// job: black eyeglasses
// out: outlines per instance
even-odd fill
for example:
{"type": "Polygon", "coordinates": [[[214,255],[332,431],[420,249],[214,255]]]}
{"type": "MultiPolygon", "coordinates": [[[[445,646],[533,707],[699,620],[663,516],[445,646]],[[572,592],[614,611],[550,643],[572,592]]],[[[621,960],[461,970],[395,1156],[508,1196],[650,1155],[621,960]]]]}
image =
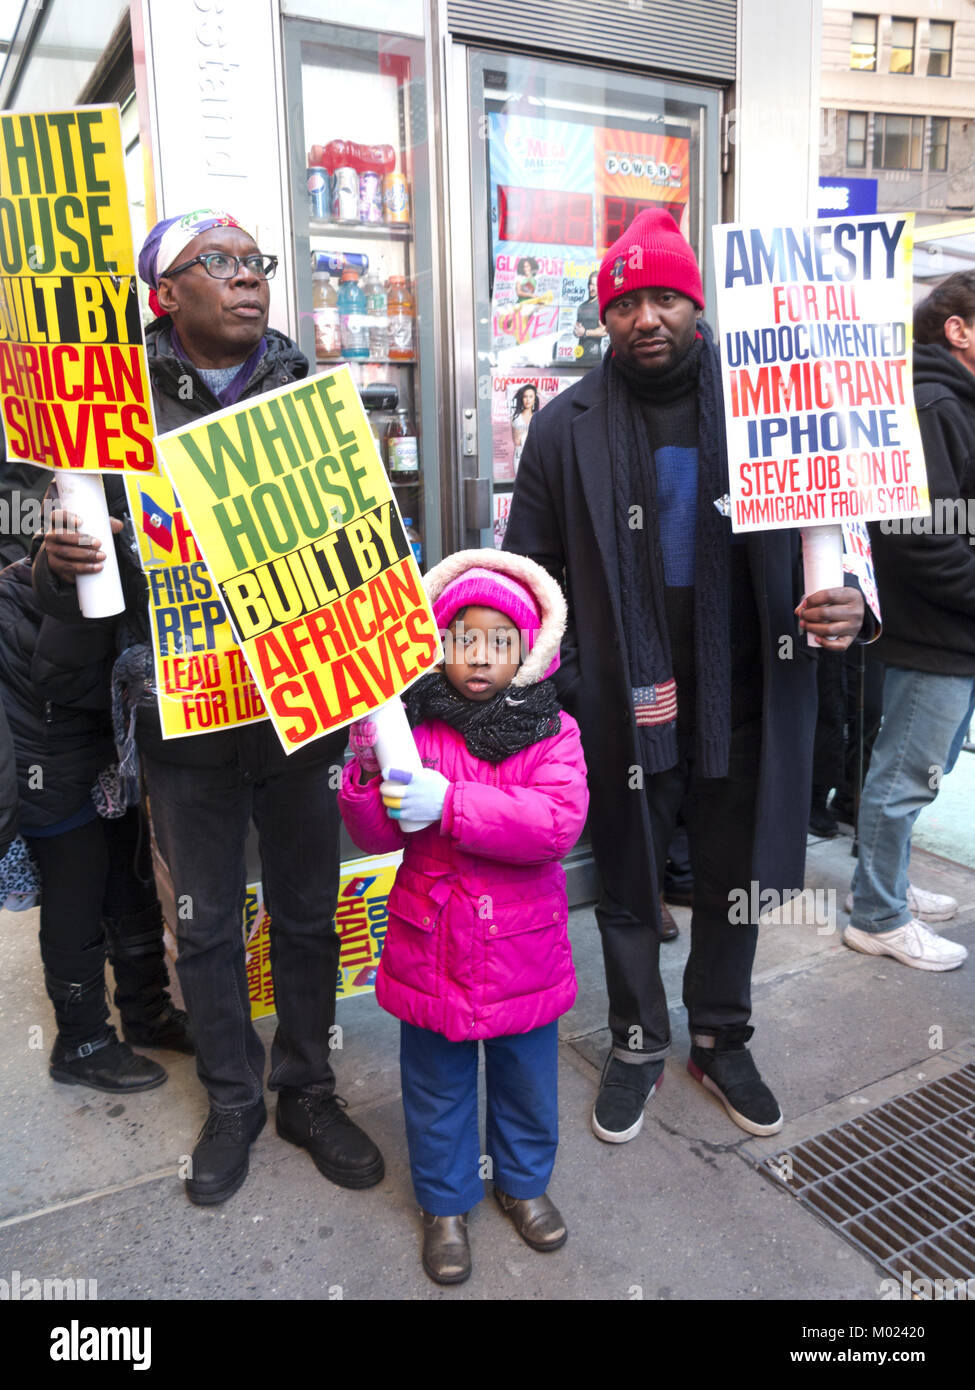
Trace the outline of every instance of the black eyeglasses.
{"type": "Polygon", "coordinates": [[[202,265],[207,274],[216,279],[231,279],[237,276],[242,265],[251,274],[262,279],[273,278],[278,262],[278,257],[256,253],[242,258],[218,252],[200,254],[181,265],[173,267],[164,272],[160,278],[168,278],[187,269],[198,263],[202,265]]]}

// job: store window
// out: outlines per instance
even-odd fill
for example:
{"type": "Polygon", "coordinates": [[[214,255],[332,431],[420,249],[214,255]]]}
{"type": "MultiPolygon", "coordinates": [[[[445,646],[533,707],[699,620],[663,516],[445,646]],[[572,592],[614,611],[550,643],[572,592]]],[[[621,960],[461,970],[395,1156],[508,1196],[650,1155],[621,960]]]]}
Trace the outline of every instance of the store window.
{"type": "Polygon", "coordinates": [[[920,170],[923,166],[924,117],[920,116],[877,114],[875,118],[873,161],[874,168],[897,170],[920,170]]]}
{"type": "Polygon", "coordinates": [[[890,64],[888,70],[892,73],[912,74],[914,70],[915,20],[894,18],[892,22],[890,64]]]}
{"type": "Polygon", "coordinates": [[[929,51],[927,76],[949,77],[951,73],[951,65],[953,34],[953,26],[952,22],[931,21],[929,28],[929,51]]]}
{"type": "Polygon", "coordinates": [[[855,15],[852,20],[851,53],[850,67],[855,70],[876,71],[877,37],[877,16],[855,15]]]}
{"type": "Polygon", "coordinates": [[[867,132],[867,113],[849,112],[847,120],[847,134],[846,163],[849,168],[863,168],[866,164],[867,132]]]}
{"type": "Polygon", "coordinates": [[[942,172],[947,170],[949,119],[945,117],[931,117],[931,142],[929,156],[929,167],[931,171],[942,172]]]}
{"type": "Polygon", "coordinates": [[[714,183],[716,110],[713,94],[648,77],[491,53],[473,53],[470,62],[475,255],[474,316],[477,331],[479,454],[489,464],[493,485],[495,542],[500,545],[531,415],[602,362],[609,343],[599,313],[595,276],[605,251],[646,208],[669,213],[695,249],[706,276],[710,248],[707,232],[717,217],[714,183]]]}

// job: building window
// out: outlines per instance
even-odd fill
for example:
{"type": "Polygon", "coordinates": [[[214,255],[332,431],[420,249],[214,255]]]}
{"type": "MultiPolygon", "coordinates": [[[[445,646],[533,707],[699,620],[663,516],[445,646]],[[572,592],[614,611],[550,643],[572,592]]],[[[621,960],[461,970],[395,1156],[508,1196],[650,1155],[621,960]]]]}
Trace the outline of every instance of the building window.
{"type": "Polygon", "coordinates": [[[863,113],[849,112],[847,126],[846,165],[852,168],[865,168],[866,160],[867,128],[867,115],[863,113]]]}
{"type": "Polygon", "coordinates": [[[851,58],[850,67],[855,70],[876,71],[877,40],[877,16],[855,15],[852,19],[851,58]]]}
{"type": "Polygon", "coordinates": [[[929,158],[929,170],[943,172],[947,170],[948,139],[949,121],[948,117],[931,117],[931,144],[929,158]]]}
{"type": "Polygon", "coordinates": [[[929,39],[930,47],[927,72],[928,76],[949,77],[951,73],[951,62],[953,31],[953,24],[949,22],[932,21],[929,26],[929,39]]]}
{"type": "Polygon", "coordinates": [[[919,170],[923,167],[922,154],[923,150],[924,118],[920,116],[877,114],[874,119],[873,167],[894,170],[919,170]]]}
{"type": "Polygon", "coordinates": [[[892,22],[890,63],[889,72],[909,74],[914,72],[915,20],[894,18],[892,22]]]}

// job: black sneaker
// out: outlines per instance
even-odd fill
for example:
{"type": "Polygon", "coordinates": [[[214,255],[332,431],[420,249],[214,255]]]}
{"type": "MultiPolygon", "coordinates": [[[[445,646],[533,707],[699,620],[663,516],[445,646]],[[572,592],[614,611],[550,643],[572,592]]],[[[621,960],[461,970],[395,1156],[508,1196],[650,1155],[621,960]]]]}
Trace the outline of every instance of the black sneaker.
{"type": "Polygon", "coordinates": [[[624,1143],[638,1135],[643,1123],[645,1103],[656,1093],[662,1083],[664,1067],[663,1059],[640,1064],[623,1062],[611,1053],[604,1066],[599,1090],[592,1114],[592,1129],[597,1137],[608,1143],[624,1143]]]}
{"type": "Polygon", "coordinates": [[[282,1091],[278,1095],[276,1125],[278,1134],[287,1141],[308,1150],[320,1172],[337,1185],[354,1189],[368,1188],[380,1182],[385,1172],[382,1154],[367,1134],[345,1114],[346,1102],[338,1096],[325,1096],[313,1091],[282,1091]]]}
{"type": "Polygon", "coordinates": [[[262,1098],[256,1105],[247,1108],[224,1111],[211,1108],[192,1155],[192,1176],[186,1179],[185,1186],[188,1199],[198,1205],[217,1204],[227,1199],[241,1187],[247,1177],[249,1162],[249,1149],[264,1127],[267,1118],[265,1105],[262,1098]]]}
{"type": "Polygon", "coordinates": [[[838,821],[832,809],[816,806],[811,809],[809,817],[809,833],[818,838],[835,838],[838,834],[838,821]]]}
{"type": "Polygon", "coordinates": [[[769,1089],[761,1079],[752,1055],[743,1044],[751,1034],[751,1027],[723,1039],[716,1039],[714,1048],[692,1045],[687,1067],[690,1074],[721,1101],[732,1120],[746,1132],[759,1136],[775,1134],[782,1128],[783,1118],[777,1102],[769,1089]]]}

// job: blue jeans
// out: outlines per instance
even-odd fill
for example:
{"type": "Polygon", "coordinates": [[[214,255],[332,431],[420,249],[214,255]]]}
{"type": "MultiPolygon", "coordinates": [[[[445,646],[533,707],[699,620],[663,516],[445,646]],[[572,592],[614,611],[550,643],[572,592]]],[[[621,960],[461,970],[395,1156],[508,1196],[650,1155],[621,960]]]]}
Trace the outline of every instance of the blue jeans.
{"type": "Polygon", "coordinates": [[[520,1200],[545,1193],[554,1165],[558,1139],[557,1075],[557,1022],[520,1034],[484,1040],[487,1102],[486,1143],[482,1152],[478,1125],[478,1042],[454,1042],[437,1033],[401,1021],[401,1081],[412,1178],[417,1201],[423,1209],[437,1216],[465,1214],[483,1198],[483,1178],[489,1176],[504,1193],[520,1200]]]}
{"type": "Polygon", "coordinates": [[[912,828],[920,811],[935,799],[941,777],[951,772],[960,751],[975,708],[975,678],[886,667],[884,682],[883,724],[875,742],[860,804],[858,858],[853,880],[854,905],[850,925],[869,933],[888,932],[906,924],[912,915],[906,904],[912,828]]]}
{"type": "MultiPolygon", "coordinates": [[[[242,927],[245,886],[245,842],[251,817],[258,829],[265,905],[271,917],[270,956],[278,1028],[272,1044],[270,1088],[316,1089],[331,1095],[335,1084],[330,1059],[330,1029],[333,1023],[340,942],[334,928],[339,869],[339,820],[336,791],[329,787],[329,768],[319,763],[274,771],[259,758],[215,767],[186,767],[142,757],[156,837],[170,870],[177,907],[178,973],[194,1033],[198,1074],[216,1110],[253,1107],[263,1096],[264,1049],[251,1021],[242,927]]],[[[261,748],[256,737],[243,747],[261,748]]]]}

